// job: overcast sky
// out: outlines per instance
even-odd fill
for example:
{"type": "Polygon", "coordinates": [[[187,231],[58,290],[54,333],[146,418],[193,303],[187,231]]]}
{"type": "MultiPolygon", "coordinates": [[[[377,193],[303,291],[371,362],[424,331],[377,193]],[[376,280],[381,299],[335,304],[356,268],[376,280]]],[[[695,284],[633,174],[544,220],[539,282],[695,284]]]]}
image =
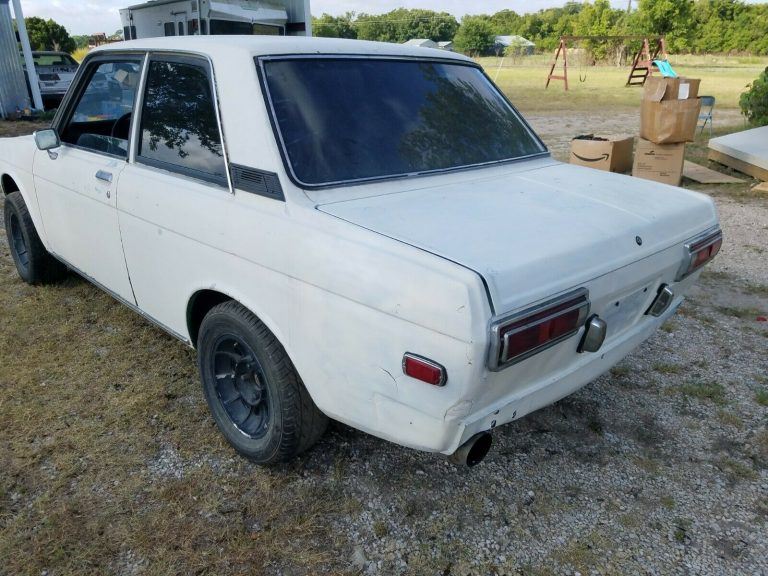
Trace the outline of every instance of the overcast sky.
{"type": "MultiPolygon", "coordinates": [[[[423,8],[449,12],[459,18],[466,13],[492,13],[502,9],[512,9],[520,13],[534,11],[546,7],[563,5],[565,0],[476,0],[472,3],[465,0],[310,0],[313,14],[317,16],[324,12],[336,15],[350,11],[374,13],[382,13],[398,7],[423,8]]],[[[96,32],[112,33],[121,27],[118,8],[137,3],[140,0],[104,0],[100,1],[54,0],[21,0],[24,15],[51,18],[64,25],[71,34],[88,34],[96,32]]],[[[615,7],[627,7],[627,0],[611,0],[615,7]]]]}

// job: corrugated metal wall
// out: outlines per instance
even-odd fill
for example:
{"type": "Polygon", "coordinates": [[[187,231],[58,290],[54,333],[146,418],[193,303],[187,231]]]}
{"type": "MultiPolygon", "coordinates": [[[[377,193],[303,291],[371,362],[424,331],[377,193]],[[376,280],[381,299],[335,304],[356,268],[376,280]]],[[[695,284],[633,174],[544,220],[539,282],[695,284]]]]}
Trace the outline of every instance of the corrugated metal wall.
{"type": "Polygon", "coordinates": [[[5,117],[15,111],[17,107],[23,109],[29,106],[29,100],[25,77],[21,63],[19,50],[12,22],[9,0],[0,0],[0,116],[5,117]]]}

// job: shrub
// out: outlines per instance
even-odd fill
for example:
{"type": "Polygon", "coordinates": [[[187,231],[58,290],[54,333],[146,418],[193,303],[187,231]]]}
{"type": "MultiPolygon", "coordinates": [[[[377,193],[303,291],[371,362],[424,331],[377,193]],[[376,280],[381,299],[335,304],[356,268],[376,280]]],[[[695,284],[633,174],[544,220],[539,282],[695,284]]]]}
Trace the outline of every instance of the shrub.
{"type": "Polygon", "coordinates": [[[758,126],[768,125],[768,67],[750,86],[748,90],[741,94],[739,102],[742,111],[751,125],[758,126]]]}

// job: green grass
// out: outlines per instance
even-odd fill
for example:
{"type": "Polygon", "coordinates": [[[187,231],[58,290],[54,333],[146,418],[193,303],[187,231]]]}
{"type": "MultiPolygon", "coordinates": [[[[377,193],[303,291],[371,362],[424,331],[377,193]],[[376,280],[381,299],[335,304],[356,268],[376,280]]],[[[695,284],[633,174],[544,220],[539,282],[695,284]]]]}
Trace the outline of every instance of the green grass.
{"type": "Polygon", "coordinates": [[[755,401],[762,406],[768,406],[768,389],[760,389],[755,394],[755,401]]]}
{"type": "Polygon", "coordinates": [[[679,365],[667,363],[655,363],[652,367],[653,370],[662,374],[677,374],[683,371],[683,367],[679,365]]]}
{"type": "Polygon", "coordinates": [[[718,306],[716,309],[721,313],[725,315],[741,319],[753,319],[762,314],[761,310],[755,308],[747,307],[718,306]]]}
{"type": "Polygon", "coordinates": [[[715,382],[688,382],[678,387],[677,391],[685,397],[694,398],[703,401],[708,401],[718,405],[724,405],[726,402],[725,388],[720,384],[715,382]]]}
{"type": "MultiPolygon", "coordinates": [[[[500,58],[491,57],[477,59],[487,72],[522,111],[534,111],[550,109],[572,111],[608,108],[637,108],[640,99],[641,89],[625,86],[630,68],[605,65],[590,67],[580,71],[587,76],[585,83],[579,81],[580,65],[572,61],[569,67],[569,91],[565,92],[562,81],[552,81],[549,88],[545,89],[546,79],[553,56],[546,54],[512,60],[504,59],[503,67],[499,68],[500,58]]],[[[692,56],[678,57],[673,56],[671,60],[677,72],[682,75],[701,79],[700,93],[717,97],[717,108],[738,108],[738,100],[745,87],[756,78],[768,64],[768,58],[760,58],[692,56]]]]}

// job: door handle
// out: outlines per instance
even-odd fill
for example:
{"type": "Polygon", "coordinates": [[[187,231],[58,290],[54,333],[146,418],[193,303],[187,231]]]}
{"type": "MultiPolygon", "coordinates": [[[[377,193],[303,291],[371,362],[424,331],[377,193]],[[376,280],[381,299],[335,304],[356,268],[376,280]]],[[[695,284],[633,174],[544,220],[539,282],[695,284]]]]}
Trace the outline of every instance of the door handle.
{"type": "Polygon", "coordinates": [[[111,184],[113,176],[112,173],[102,170],[100,170],[96,172],[95,177],[100,180],[111,184]]]}

